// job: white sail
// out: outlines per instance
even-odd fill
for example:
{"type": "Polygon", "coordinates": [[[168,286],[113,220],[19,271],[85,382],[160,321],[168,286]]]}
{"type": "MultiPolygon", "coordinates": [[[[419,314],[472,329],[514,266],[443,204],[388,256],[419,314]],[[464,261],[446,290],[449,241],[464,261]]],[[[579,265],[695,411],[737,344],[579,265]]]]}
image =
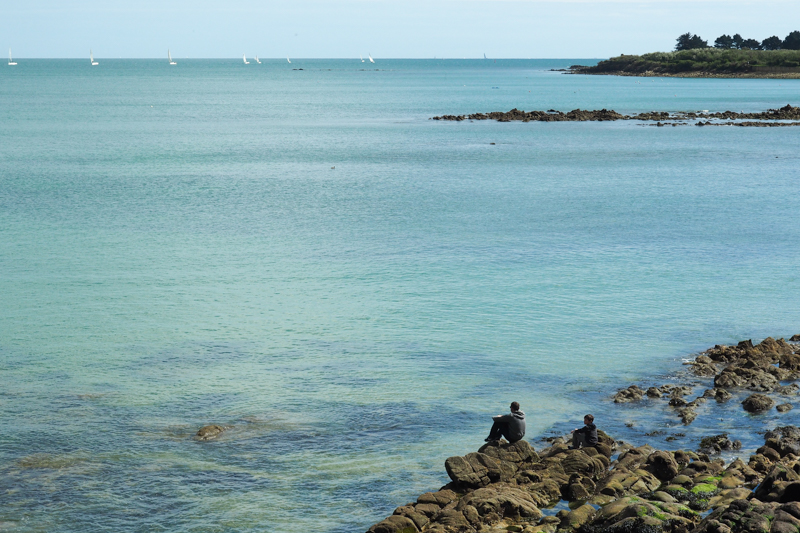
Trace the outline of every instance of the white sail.
{"type": "Polygon", "coordinates": [[[168,50],[168,56],[169,64],[172,65],[176,65],[177,63],[172,60],[171,53],[169,49],[168,50]]]}
{"type": "Polygon", "coordinates": [[[246,60],[246,56],[244,53],[243,55],[243,61],[245,65],[247,65],[250,63],[246,60]]]}
{"type": "Polygon", "coordinates": [[[17,63],[13,61],[12,57],[11,48],[9,48],[9,60],[8,65],[11,66],[17,65],[17,63]]]}
{"type": "Polygon", "coordinates": [[[361,62],[363,63],[364,61],[363,56],[360,55],[361,62]]]}
{"type": "Polygon", "coordinates": [[[255,60],[257,64],[261,64],[261,63],[257,55],[255,56],[255,60]]]}
{"type": "Polygon", "coordinates": [[[368,54],[369,61],[372,63],[375,63],[374,59],[371,56],[371,54],[368,54]]]}
{"type": "Polygon", "coordinates": [[[95,66],[99,64],[98,62],[94,61],[92,50],[90,48],[90,62],[92,66],[95,66]]]}
{"type": "Polygon", "coordinates": [[[289,57],[287,57],[287,62],[291,64],[291,59],[290,61],[289,57]]]}

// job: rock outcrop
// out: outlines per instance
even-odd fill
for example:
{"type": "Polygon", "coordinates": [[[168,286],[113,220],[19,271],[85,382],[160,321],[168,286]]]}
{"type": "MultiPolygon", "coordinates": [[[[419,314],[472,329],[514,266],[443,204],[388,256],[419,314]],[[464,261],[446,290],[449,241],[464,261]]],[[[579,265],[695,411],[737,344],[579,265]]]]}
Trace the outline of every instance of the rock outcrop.
{"type": "MultiPolygon", "coordinates": [[[[800,531],[800,428],[785,425],[766,432],[763,445],[745,462],[738,458],[727,464],[718,454],[738,450],[742,444],[725,433],[702,438],[698,452],[686,450],[667,451],[616,441],[600,430],[597,446],[571,450],[563,438],[549,439],[550,446],[536,451],[526,440],[510,444],[503,441],[483,445],[475,452],[446,459],[444,468],[452,481],[437,491],[425,493],[414,502],[396,508],[393,515],[372,526],[368,533],[513,533],[732,533],[761,531],[779,533],[800,531]],[[559,503],[569,509],[550,510],[559,503]]],[[[742,391],[755,392],[742,402],[745,409],[758,413],[771,409],[776,404],[769,394],[796,395],[799,387],[780,383],[800,378],[800,348],[781,339],[768,338],[756,345],[746,340],[735,346],[715,346],[695,358],[690,364],[693,375],[715,381],[713,386],[697,397],[697,384],[651,386],[646,389],[633,384],[612,396],[615,403],[662,402],[687,422],[704,402],[713,399],[721,404],[742,391]]],[[[218,436],[223,429],[219,426],[207,426],[210,435],[218,436]]],[[[647,435],[665,434],[655,430],[647,435]]]]}
{"type": "Polygon", "coordinates": [[[757,113],[739,113],[728,111],[713,113],[704,113],[686,112],[672,113],[656,111],[627,115],[609,109],[593,110],[575,109],[566,113],[552,109],[545,111],[536,110],[527,112],[515,108],[507,112],[476,113],[465,115],[444,115],[431,117],[431,120],[443,121],[486,120],[494,120],[500,122],[560,122],[569,121],[573,122],[633,120],[646,121],[655,121],[659,125],[664,125],[661,121],[671,121],[686,126],[688,120],[697,120],[696,126],[724,126],[759,127],[775,126],[779,127],[792,126],[800,126],[800,108],[787,105],[779,109],[772,109],[757,113]],[[717,120],[712,123],[709,119],[717,120]]]}

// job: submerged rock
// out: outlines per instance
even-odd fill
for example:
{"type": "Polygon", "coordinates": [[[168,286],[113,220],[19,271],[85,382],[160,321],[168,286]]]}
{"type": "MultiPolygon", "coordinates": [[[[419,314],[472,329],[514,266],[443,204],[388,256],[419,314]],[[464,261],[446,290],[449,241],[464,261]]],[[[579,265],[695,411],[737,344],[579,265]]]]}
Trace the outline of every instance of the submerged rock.
{"type": "Polygon", "coordinates": [[[224,427],[217,425],[207,425],[202,427],[197,431],[196,436],[197,440],[206,441],[214,439],[218,437],[225,431],[224,427]]]}
{"type": "Polygon", "coordinates": [[[769,397],[762,394],[753,394],[745,399],[742,403],[745,410],[752,413],[760,413],[771,409],[775,402],[769,397]]]}

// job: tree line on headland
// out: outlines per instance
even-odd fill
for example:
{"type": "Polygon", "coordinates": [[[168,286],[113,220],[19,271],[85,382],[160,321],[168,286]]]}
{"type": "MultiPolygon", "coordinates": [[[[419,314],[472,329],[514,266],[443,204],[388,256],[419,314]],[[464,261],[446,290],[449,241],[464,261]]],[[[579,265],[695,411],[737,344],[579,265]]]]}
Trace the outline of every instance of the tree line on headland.
{"type": "Polygon", "coordinates": [[[678,36],[674,52],[656,52],[640,55],[622,55],[601,61],[595,66],[574,65],[570,69],[571,73],[643,76],[717,77],[780,78],[800,78],[800,31],[792,31],[783,40],[774,35],[760,42],[754,39],[745,39],[739,33],[733,36],[723,35],[716,39],[713,46],[696,34],[688,33],[678,36]]]}
{"type": "MultiPolygon", "coordinates": [[[[715,40],[713,47],[719,49],[762,50],[800,50],[800,31],[793,31],[787,35],[785,39],[781,39],[777,36],[772,36],[767,38],[760,42],[751,38],[745,39],[738,33],[732,36],[725,34],[722,35],[715,40]]],[[[676,51],[710,48],[708,41],[704,40],[698,35],[688,32],[681,35],[676,39],[677,43],[675,47],[676,51]]]]}

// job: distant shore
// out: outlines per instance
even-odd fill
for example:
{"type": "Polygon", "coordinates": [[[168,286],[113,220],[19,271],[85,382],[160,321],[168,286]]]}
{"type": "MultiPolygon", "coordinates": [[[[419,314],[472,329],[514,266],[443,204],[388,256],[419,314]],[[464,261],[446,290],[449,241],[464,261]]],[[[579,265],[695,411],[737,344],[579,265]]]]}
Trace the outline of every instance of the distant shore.
{"type": "MultiPolygon", "coordinates": [[[[697,450],[659,450],[650,445],[622,442],[599,430],[599,441],[596,446],[572,450],[564,438],[550,438],[539,451],[524,440],[511,444],[504,441],[487,443],[471,454],[447,458],[444,465],[451,482],[395,509],[393,515],[372,526],[367,533],[411,533],[424,532],[453,533],[506,532],[529,533],[747,533],[759,531],[780,533],[799,530],[800,515],[800,427],[779,425],[766,432],[762,445],[747,459],[723,460],[742,448],[742,443],[724,432],[701,438],[697,450]]],[[[757,421],[770,412],[788,413],[800,389],[800,345],[769,337],[755,346],[749,339],[734,346],[714,346],[685,363],[690,370],[679,383],[640,387],[633,384],[610,397],[614,404],[638,405],[638,409],[662,405],[685,426],[694,423],[700,408],[718,419],[726,404],[737,403],[757,421]]],[[[665,434],[666,425],[658,425],[645,434],[652,439],[665,434]]],[[[800,334],[789,341],[800,342],[800,334]]]]}
{"type": "Polygon", "coordinates": [[[742,50],[705,48],[672,52],[658,52],[641,55],[622,55],[601,61],[595,66],[574,65],[563,71],[573,74],[584,74],[653,77],[716,78],[757,78],[796,79],[800,78],[800,50],[742,50]]]}

